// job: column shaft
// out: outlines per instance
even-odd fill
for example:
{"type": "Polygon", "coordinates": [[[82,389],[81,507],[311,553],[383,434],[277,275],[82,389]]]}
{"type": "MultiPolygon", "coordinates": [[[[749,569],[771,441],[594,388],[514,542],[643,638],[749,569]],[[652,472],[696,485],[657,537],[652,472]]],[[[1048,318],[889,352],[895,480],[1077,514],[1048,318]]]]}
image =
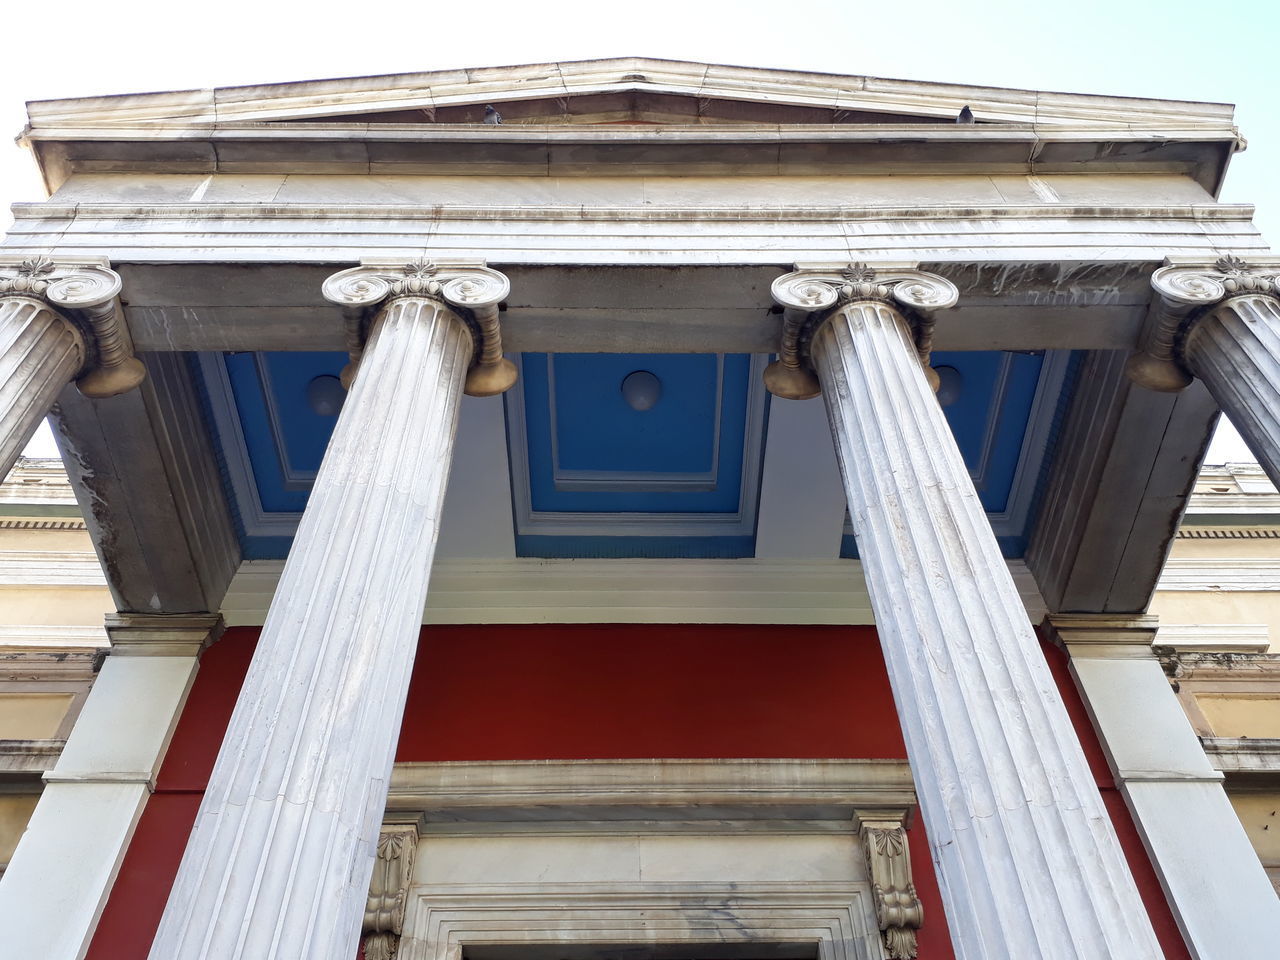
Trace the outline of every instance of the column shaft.
{"type": "Polygon", "coordinates": [[[1184,359],[1191,371],[1202,380],[1275,484],[1280,487],[1280,301],[1269,295],[1244,295],[1227,299],[1194,324],[1187,336],[1183,349],[1184,359]]]}
{"type": "Polygon", "coordinates": [[[953,436],[926,380],[906,320],[886,302],[860,301],[842,308],[816,335],[811,351],[822,385],[863,566],[958,957],[972,960],[1005,957],[1085,960],[1159,958],[1159,948],[1075,734],[953,436]]]}
{"type": "Polygon", "coordinates": [[[0,297],[0,478],[6,476],[60,392],[71,380],[84,362],[84,342],[73,325],[40,300],[22,296],[0,297]]]}
{"type": "Polygon", "coordinates": [[[471,333],[457,316],[435,300],[413,296],[392,299],[380,315],[326,452],[215,767],[151,954],[153,960],[348,960],[355,955],[381,818],[427,591],[464,379],[473,350],[471,333]]]}

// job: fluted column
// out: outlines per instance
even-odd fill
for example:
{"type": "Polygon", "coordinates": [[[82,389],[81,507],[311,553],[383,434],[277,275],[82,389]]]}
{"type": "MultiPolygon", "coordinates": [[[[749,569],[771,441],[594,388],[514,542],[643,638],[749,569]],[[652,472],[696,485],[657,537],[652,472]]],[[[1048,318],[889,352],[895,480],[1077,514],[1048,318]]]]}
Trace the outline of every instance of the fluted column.
{"type": "Polygon", "coordinates": [[[380,303],[353,385],[326,451],[216,764],[150,956],[156,960],[350,960],[356,950],[437,537],[461,395],[473,355],[482,355],[472,331],[496,324],[496,304],[507,294],[507,279],[491,270],[414,264],[398,277],[365,267],[342,272],[325,283],[325,296],[357,313],[380,303]]]}
{"type": "Polygon", "coordinates": [[[7,475],[61,391],[72,379],[84,361],[84,340],[75,327],[42,301],[23,296],[0,297],[0,479],[7,475]]]}
{"type": "Polygon", "coordinates": [[[814,319],[802,333],[825,400],[863,567],[958,958],[977,960],[1002,957],[1086,960],[1159,958],[1159,948],[1083,754],[949,426],[921,367],[921,333],[928,328],[927,311],[955,303],[956,289],[940,278],[905,270],[878,274],[860,266],[847,277],[794,273],[774,283],[775,300],[814,319]]]}
{"type": "Polygon", "coordinates": [[[115,273],[98,264],[57,265],[43,257],[17,261],[0,258],[0,478],[6,476],[63,387],[79,376],[82,391],[90,396],[109,396],[134,387],[142,378],[142,364],[131,356],[115,306],[121,282],[115,273]]]}
{"type": "Polygon", "coordinates": [[[1157,294],[1143,347],[1129,362],[1129,375],[1140,384],[1156,390],[1175,391],[1185,387],[1193,377],[1201,379],[1272,480],[1280,487],[1280,263],[1272,260],[1270,267],[1255,266],[1231,256],[1219,259],[1213,266],[1170,264],[1156,271],[1151,280],[1157,294]]]}

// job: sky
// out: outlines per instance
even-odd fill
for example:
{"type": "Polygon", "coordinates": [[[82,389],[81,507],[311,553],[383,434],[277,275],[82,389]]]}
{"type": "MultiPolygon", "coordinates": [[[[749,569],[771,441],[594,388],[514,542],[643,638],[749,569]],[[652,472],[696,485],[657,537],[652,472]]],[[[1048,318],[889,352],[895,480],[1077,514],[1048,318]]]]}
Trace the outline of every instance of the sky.
{"type": "MultiPolygon", "coordinates": [[[[1275,46],[1280,10],[1277,0],[1076,1],[1068,4],[1020,0],[868,2],[857,0],[626,2],[488,2],[440,4],[381,0],[374,5],[232,0],[206,3],[65,0],[55,5],[9,3],[4,18],[7,47],[0,61],[0,132],[16,136],[25,122],[24,101],[31,100],[620,56],[638,56],[1055,91],[1236,103],[1236,119],[1250,147],[1233,159],[1222,200],[1256,204],[1258,225],[1268,237],[1280,234],[1280,57],[1275,46]]],[[[9,204],[45,198],[29,155],[0,136],[0,225],[7,226],[9,204]]],[[[1216,440],[1210,462],[1253,459],[1236,437],[1216,440]]],[[[47,433],[33,453],[52,455],[47,433]]]]}

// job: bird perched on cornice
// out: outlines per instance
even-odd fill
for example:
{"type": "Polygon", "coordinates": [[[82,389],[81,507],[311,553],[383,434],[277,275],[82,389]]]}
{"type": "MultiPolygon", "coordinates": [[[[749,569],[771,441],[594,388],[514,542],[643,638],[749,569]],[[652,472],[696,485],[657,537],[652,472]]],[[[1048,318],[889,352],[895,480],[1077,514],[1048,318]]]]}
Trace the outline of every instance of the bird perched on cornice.
{"type": "Polygon", "coordinates": [[[969,106],[963,106],[956,119],[956,123],[961,124],[971,124],[975,123],[975,118],[973,113],[969,106]]]}
{"type": "Polygon", "coordinates": [[[484,115],[483,124],[496,125],[502,124],[502,115],[491,105],[486,105],[484,109],[484,115]]]}

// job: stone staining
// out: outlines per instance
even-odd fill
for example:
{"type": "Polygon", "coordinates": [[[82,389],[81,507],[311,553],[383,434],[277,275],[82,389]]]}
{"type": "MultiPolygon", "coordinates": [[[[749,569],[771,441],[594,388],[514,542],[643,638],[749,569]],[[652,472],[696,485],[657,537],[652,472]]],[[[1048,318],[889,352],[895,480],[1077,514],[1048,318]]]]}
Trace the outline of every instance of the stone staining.
{"type": "Polygon", "coordinates": [[[421,276],[354,268],[329,279],[324,295],[353,312],[375,309],[369,342],[329,444],[273,601],[150,955],[155,960],[251,957],[266,960],[350,960],[356,950],[378,843],[378,835],[438,533],[463,387],[476,348],[472,325],[506,295],[507,278],[480,266],[470,266],[421,276]]]}
{"type": "Polygon", "coordinates": [[[947,422],[921,369],[918,341],[899,304],[954,304],[954,287],[942,279],[921,275],[904,289],[863,293],[859,287],[846,302],[837,289],[811,340],[811,356],[824,396],[878,630],[913,770],[958,956],[969,960],[999,956],[1093,960],[1098,957],[1157,958],[1162,954],[1064,707],[947,422]]]}
{"type": "Polygon", "coordinates": [[[1280,485],[1280,261],[1268,261],[1266,266],[1253,265],[1233,256],[1225,256],[1211,266],[1170,264],[1154,272],[1151,283],[1157,295],[1142,349],[1131,357],[1127,369],[1131,378],[1142,386],[1161,391],[1179,391],[1195,377],[1201,380],[1243,437],[1274,484],[1280,485]]]}

